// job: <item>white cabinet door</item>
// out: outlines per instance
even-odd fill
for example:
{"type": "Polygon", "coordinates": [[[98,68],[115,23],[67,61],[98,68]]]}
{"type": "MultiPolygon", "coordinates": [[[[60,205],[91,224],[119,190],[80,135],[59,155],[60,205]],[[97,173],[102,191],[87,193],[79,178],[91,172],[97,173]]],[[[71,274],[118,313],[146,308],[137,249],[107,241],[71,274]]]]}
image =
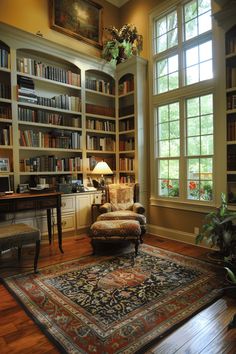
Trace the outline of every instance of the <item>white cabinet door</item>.
{"type": "Polygon", "coordinates": [[[77,229],[84,227],[88,227],[91,223],[91,206],[93,202],[94,198],[94,196],[92,195],[77,195],[76,198],[76,213],[77,229]]]}

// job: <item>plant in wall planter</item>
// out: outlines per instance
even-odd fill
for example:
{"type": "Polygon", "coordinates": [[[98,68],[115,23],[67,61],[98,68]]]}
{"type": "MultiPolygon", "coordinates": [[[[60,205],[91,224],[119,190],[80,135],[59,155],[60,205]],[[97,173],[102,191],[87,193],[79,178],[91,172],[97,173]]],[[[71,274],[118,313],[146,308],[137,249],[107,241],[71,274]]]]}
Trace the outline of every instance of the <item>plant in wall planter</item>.
{"type": "Polygon", "coordinates": [[[221,204],[219,208],[215,211],[210,213],[206,216],[206,223],[202,227],[199,234],[196,237],[196,244],[201,243],[204,239],[212,247],[217,247],[219,251],[218,252],[222,260],[233,264],[236,263],[236,225],[232,222],[235,220],[236,222],[236,213],[228,210],[228,208],[225,194],[223,192],[221,195],[221,204]]]}
{"type": "Polygon", "coordinates": [[[122,26],[120,30],[113,26],[105,29],[108,32],[109,38],[104,44],[102,53],[102,57],[109,62],[114,67],[118,64],[125,61],[130,57],[134,55],[139,55],[143,47],[143,36],[138,34],[136,26],[132,24],[126,24],[122,26]]]}

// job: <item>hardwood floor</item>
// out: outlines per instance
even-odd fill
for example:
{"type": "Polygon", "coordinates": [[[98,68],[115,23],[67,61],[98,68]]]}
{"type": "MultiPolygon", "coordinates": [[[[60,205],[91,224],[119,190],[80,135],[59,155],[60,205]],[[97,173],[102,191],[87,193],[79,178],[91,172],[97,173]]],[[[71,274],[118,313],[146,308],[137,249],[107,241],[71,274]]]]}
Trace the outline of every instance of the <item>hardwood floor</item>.
{"type": "MultiPolygon", "coordinates": [[[[159,341],[155,347],[146,352],[150,354],[195,354],[199,353],[204,354],[236,354],[236,329],[227,330],[228,325],[236,311],[236,299],[232,299],[223,297],[193,317],[176,330],[166,337],[159,341]]],[[[19,305],[4,287],[0,284],[0,297],[1,301],[0,310],[0,353],[23,354],[54,354],[59,352],[54,346],[26,314],[19,305]]],[[[52,264],[92,254],[92,250],[88,236],[84,234],[81,235],[64,238],[63,243],[64,254],[61,254],[58,248],[56,239],[50,247],[47,242],[42,243],[39,262],[39,268],[52,264]]],[[[190,256],[204,259],[206,255],[206,250],[202,248],[175,241],[166,240],[150,235],[145,235],[145,243],[190,256]]],[[[13,265],[13,256],[10,251],[4,254],[0,257],[0,274],[2,277],[9,274],[13,274],[32,269],[34,251],[32,247],[23,248],[21,267],[16,269],[13,265]],[[6,264],[10,268],[3,268],[6,264]]]]}

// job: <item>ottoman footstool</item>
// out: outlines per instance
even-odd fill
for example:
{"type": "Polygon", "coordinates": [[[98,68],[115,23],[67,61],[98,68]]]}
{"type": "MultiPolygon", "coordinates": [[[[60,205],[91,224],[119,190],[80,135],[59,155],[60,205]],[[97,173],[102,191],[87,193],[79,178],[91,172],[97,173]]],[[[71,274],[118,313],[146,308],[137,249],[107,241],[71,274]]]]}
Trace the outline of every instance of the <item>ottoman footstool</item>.
{"type": "Polygon", "coordinates": [[[138,253],[138,248],[140,243],[141,237],[141,230],[139,222],[134,220],[105,220],[103,221],[97,221],[92,224],[90,229],[90,233],[92,240],[93,249],[95,249],[95,244],[93,243],[97,240],[102,241],[107,241],[107,242],[127,240],[133,242],[135,245],[135,258],[138,253]]]}

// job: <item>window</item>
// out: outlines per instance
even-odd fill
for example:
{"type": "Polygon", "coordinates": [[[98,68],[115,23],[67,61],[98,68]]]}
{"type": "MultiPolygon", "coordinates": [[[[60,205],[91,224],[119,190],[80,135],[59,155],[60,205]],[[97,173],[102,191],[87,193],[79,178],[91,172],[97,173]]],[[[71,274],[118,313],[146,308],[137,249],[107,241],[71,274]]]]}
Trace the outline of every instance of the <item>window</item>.
{"type": "Polygon", "coordinates": [[[213,78],[213,72],[211,6],[211,0],[194,0],[186,2],[173,1],[177,4],[175,9],[165,9],[161,16],[153,14],[153,65],[154,83],[153,100],[154,122],[154,151],[156,163],[155,177],[158,197],[167,198],[174,198],[181,201],[185,200],[207,202],[213,200],[214,146],[214,130],[212,82],[213,78]]]}

